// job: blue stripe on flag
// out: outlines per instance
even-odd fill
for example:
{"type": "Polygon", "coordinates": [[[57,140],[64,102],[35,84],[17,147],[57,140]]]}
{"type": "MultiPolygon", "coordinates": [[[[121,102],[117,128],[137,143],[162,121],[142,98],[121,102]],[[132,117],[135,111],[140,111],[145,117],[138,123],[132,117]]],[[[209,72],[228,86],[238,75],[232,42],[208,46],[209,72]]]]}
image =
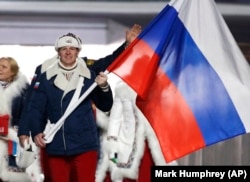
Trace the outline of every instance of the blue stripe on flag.
{"type": "Polygon", "coordinates": [[[175,24],[170,25],[166,21],[167,26],[172,26],[174,27],[170,33],[171,40],[169,41],[161,60],[160,65],[161,68],[166,71],[166,75],[173,81],[186,100],[186,101],[193,112],[204,137],[207,145],[212,144],[226,138],[235,136],[246,132],[244,127],[232,101],[227,92],[221,80],[218,75],[209,63],[195,43],[183,24],[178,18],[174,23],[175,24]],[[228,123],[230,120],[230,126],[228,123]]]}

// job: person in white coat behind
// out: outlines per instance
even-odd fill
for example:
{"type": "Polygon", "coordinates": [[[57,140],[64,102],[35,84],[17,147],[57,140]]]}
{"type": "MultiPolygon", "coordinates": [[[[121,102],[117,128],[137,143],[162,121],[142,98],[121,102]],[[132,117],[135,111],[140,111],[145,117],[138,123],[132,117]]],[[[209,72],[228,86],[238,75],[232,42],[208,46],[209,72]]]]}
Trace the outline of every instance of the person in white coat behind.
{"type": "MultiPolygon", "coordinates": [[[[24,167],[19,166],[17,160],[17,155],[20,148],[19,141],[17,134],[18,129],[20,125],[19,122],[27,89],[29,85],[27,78],[23,75],[19,69],[19,65],[15,59],[11,57],[1,57],[0,60],[0,181],[9,182],[26,182],[33,181],[40,182],[43,180],[40,167],[40,163],[36,160],[28,166],[24,167]]],[[[35,149],[38,154],[39,149],[33,146],[33,150],[35,149]]]]}
{"type": "Polygon", "coordinates": [[[102,149],[98,167],[96,173],[96,182],[100,182],[104,180],[107,172],[109,171],[111,175],[111,180],[115,182],[122,182],[124,178],[133,179],[137,179],[141,161],[145,148],[145,141],[147,141],[155,165],[177,165],[176,161],[169,163],[166,162],[163,155],[157,138],[152,128],[147,120],[137,107],[135,102],[136,98],[136,94],[127,84],[120,80],[115,86],[115,96],[113,105],[109,117],[108,115],[97,110],[97,120],[104,132],[101,137],[102,145],[102,149]]]}

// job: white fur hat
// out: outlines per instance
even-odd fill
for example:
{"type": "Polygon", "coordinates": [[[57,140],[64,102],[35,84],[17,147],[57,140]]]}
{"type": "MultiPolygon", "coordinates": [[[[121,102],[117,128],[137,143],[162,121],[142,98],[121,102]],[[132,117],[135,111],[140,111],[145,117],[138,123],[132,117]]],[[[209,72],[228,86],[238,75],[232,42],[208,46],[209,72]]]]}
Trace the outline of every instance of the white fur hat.
{"type": "Polygon", "coordinates": [[[62,36],[57,39],[55,43],[55,50],[58,51],[58,49],[65,46],[69,46],[78,48],[80,51],[82,47],[82,42],[80,38],[77,36],[71,33],[69,33],[67,34],[62,36]]]}

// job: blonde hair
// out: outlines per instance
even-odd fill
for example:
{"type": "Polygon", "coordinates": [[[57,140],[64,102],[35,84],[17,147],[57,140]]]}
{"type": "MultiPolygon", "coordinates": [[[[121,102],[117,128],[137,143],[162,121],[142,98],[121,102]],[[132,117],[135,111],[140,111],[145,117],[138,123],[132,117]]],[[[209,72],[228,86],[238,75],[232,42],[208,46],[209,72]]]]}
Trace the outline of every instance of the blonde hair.
{"type": "Polygon", "coordinates": [[[2,60],[5,60],[9,62],[10,66],[10,69],[13,74],[12,80],[14,80],[17,75],[19,71],[19,66],[17,62],[14,58],[10,57],[2,57],[1,56],[0,61],[2,60]]]}

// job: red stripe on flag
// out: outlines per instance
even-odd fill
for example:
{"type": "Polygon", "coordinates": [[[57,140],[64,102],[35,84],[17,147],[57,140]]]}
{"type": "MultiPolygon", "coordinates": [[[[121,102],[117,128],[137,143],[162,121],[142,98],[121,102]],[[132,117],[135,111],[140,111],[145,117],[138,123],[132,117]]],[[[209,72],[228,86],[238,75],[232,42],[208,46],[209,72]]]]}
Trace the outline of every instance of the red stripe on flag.
{"type": "Polygon", "coordinates": [[[12,155],[13,153],[13,141],[9,140],[8,141],[8,155],[12,155]]]}
{"type": "Polygon", "coordinates": [[[169,162],[179,158],[197,149],[205,146],[204,140],[193,114],[191,110],[185,101],[181,94],[160,68],[158,70],[150,87],[147,98],[144,100],[137,98],[137,104],[138,106],[150,123],[156,134],[159,140],[164,157],[169,162]],[[191,146],[193,142],[194,146],[191,146]]]}
{"type": "Polygon", "coordinates": [[[108,70],[113,73],[120,77],[135,90],[140,97],[144,98],[146,95],[152,79],[152,77],[157,69],[158,65],[159,57],[152,49],[147,43],[142,40],[136,39],[107,69],[108,70]]]}

